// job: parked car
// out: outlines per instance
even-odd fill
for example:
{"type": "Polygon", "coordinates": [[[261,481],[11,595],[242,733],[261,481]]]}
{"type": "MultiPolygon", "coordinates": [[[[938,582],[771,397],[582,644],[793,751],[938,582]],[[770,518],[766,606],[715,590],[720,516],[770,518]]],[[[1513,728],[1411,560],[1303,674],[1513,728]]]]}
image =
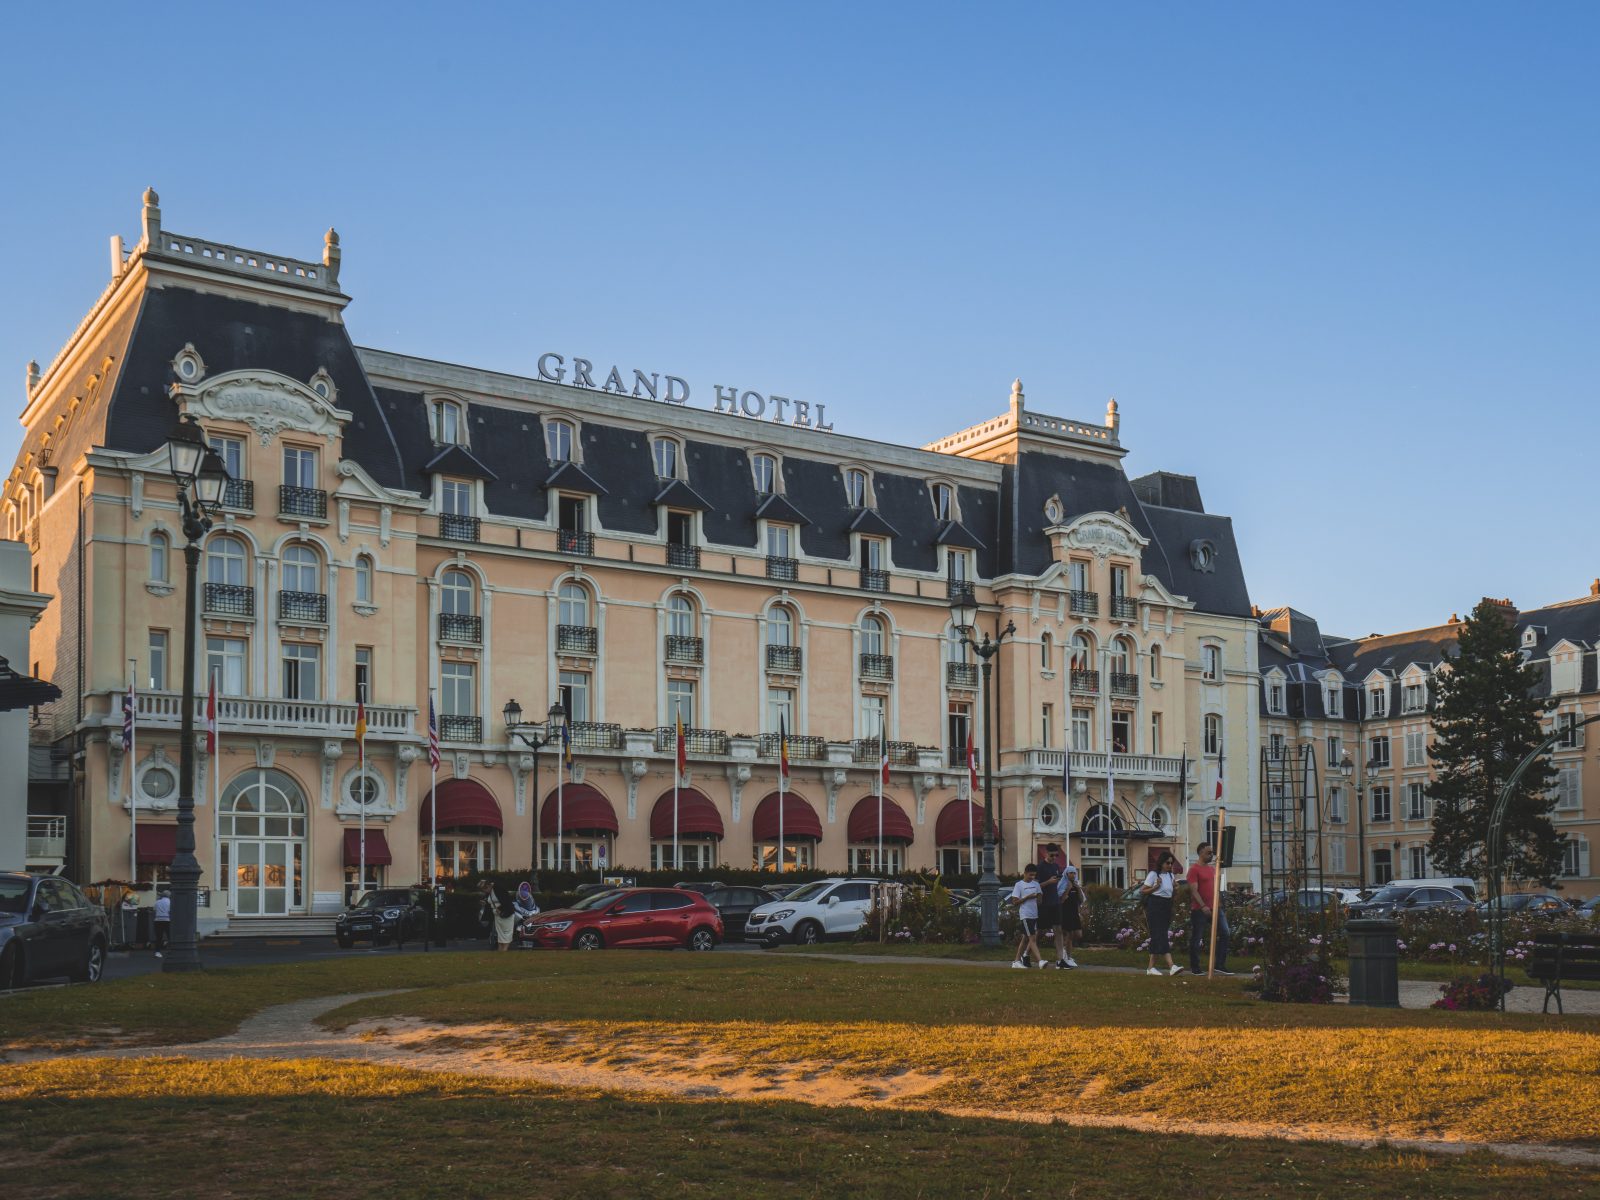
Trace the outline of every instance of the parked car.
{"type": "Polygon", "coordinates": [[[1575,910],[1578,915],[1593,920],[1600,921],[1600,894],[1581,903],[1575,910]]]}
{"type": "Polygon", "coordinates": [[[1450,888],[1460,893],[1474,903],[1478,898],[1475,881],[1466,877],[1433,877],[1431,878],[1409,878],[1393,879],[1385,886],[1408,887],[1430,886],[1450,888]]]}
{"type": "Polygon", "coordinates": [[[694,891],[703,894],[708,894],[726,886],[720,881],[683,881],[672,885],[678,889],[694,891]]]}
{"type": "Polygon", "coordinates": [[[617,884],[592,882],[577,885],[574,890],[574,894],[579,897],[585,897],[614,892],[622,889],[617,884]]]}
{"type": "Polygon", "coordinates": [[[59,877],[0,872],[0,988],[15,988],[37,980],[64,976],[80,982],[97,982],[102,976],[111,939],[110,919],[103,908],[89,901],[73,883],[59,877]]]}
{"type": "MultiPolygon", "coordinates": [[[[1552,893],[1543,892],[1503,894],[1498,905],[1505,915],[1533,915],[1549,917],[1563,916],[1572,912],[1572,908],[1565,899],[1552,893]]],[[[1476,903],[1475,910],[1480,917],[1489,917],[1494,902],[1487,899],[1476,903]]]]}
{"type": "Polygon", "coordinates": [[[766,885],[766,890],[772,892],[775,897],[781,899],[798,890],[809,885],[805,883],[785,883],[779,884],[766,885]]]}
{"type": "Polygon", "coordinates": [[[1466,912],[1473,907],[1472,902],[1453,887],[1411,884],[1390,884],[1379,889],[1369,900],[1350,906],[1348,916],[1352,919],[1381,918],[1393,918],[1409,913],[1428,911],[1466,912]]]}
{"type": "Polygon", "coordinates": [[[678,947],[707,952],[723,940],[723,921],[716,908],[703,896],[691,890],[664,888],[631,888],[589,895],[566,908],[532,915],[523,921],[521,931],[526,942],[536,948],[595,950],[605,948],[678,947]]]}
{"type": "Polygon", "coordinates": [[[370,941],[375,945],[383,945],[393,941],[419,940],[426,936],[431,900],[425,888],[379,888],[367,891],[337,916],[335,934],[339,947],[349,949],[358,941],[370,941]]]}
{"type": "Polygon", "coordinates": [[[826,879],[806,884],[782,898],[758,907],[750,913],[745,926],[744,940],[758,942],[769,948],[788,940],[803,944],[816,944],[828,939],[850,937],[864,925],[870,902],[873,879],[826,879]]]}
{"type": "Polygon", "coordinates": [[[730,940],[742,938],[749,914],[757,908],[780,899],[767,889],[747,886],[719,886],[703,895],[722,916],[725,936],[730,940]]]}
{"type": "MultiPolygon", "coordinates": [[[[1330,909],[1341,913],[1348,903],[1340,889],[1330,888],[1301,887],[1294,894],[1297,906],[1302,913],[1322,913],[1330,909]]],[[[1286,890],[1279,889],[1258,898],[1257,903],[1263,908],[1274,907],[1287,901],[1289,894],[1286,890]]]]}

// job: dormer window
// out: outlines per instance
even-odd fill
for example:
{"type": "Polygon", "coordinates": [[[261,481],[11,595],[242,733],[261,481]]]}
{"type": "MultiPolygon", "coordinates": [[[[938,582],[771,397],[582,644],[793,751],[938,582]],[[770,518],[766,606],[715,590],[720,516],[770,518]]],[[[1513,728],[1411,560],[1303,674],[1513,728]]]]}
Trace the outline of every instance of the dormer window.
{"type": "Polygon", "coordinates": [[[1402,700],[1403,711],[1409,713],[1422,712],[1426,707],[1426,686],[1421,683],[1408,683],[1403,687],[1402,700]]]}
{"type": "Polygon", "coordinates": [[[652,455],[657,478],[667,480],[678,478],[680,451],[678,443],[670,438],[659,437],[652,440],[652,455]]]}
{"type": "Polygon", "coordinates": [[[953,488],[948,483],[934,483],[931,489],[931,496],[936,520],[943,522],[954,520],[954,501],[953,488]]]}
{"type": "Polygon", "coordinates": [[[776,486],[777,472],[777,461],[773,456],[765,454],[756,454],[751,459],[753,481],[756,493],[762,496],[772,495],[776,486]]]}
{"type": "Polygon", "coordinates": [[[1285,688],[1282,682],[1272,678],[1268,683],[1267,703],[1268,713],[1276,715],[1283,715],[1285,711],[1285,688]]]}
{"type": "Polygon", "coordinates": [[[1386,685],[1379,684],[1372,687],[1368,693],[1368,717],[1383,717],[1388,715],[1388,689],[1386,685]]]}
{"type": "Polygon", "coordinates": [[[844,473],[844,481],[847,503],[852,508],[864,508],[868,506],[868,480],[867,473],[861,469],[849,468],[844,473]]]}
{"type": "Polygon", "coordinates": [[[1329,686],[1325,694],[1325,704],[1327,715],[1331,717],[1342,717],[1342,688],[1337,685],[1329,686]]]}
{"type": "Polygon", "coordinates": [[[452,400],[435,400],[432,407],[433,441],[439,445],[466,445],[466,421],[462,405],[452,400]]]}
{"type": "Polygon", "coordinates": [[[575,440],[574,429],[572,423],[562,420],[552,420],[547,422],[545,431],[546,439],[547,457],[551,463],[564,463],[573,461],[572,457],[575,440]]]}

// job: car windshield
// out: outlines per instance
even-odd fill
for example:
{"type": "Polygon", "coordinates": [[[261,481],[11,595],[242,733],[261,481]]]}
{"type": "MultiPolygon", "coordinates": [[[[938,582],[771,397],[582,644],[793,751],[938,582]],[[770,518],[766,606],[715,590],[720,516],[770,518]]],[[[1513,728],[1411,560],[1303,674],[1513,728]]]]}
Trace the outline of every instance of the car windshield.
{"type": "Polygon", "coordinates": [[[1414,889],[1407,887],[1382,887],[1371,898],[1372,903],[1396,903],[1405,898],[1414,889]]]}
{"type": "Polygon", "coordinates": [[[19,914],[26,912],[27,899],[32,884],[28,879],[0,879],[0,912],[19,914]]]}
{"type": "Polygon", "coordinates": [[[353,907],[359,909],[370,909],[397,906],[404,906],[410,903],[409,892],[398,890],[378,890],[364,893],[353,907]]]}
{"type": "Polygon", "coordinates": [[[594,893],[579,900],[568,906],[571,910],[586,911],[601,907],[617,899],[620,893],[616,889],[594,893]]]}
{"type": "Polygon", "coordinates": [[[788,901],[807,901],[816,899],[825,891],[832,886],[832,881],[816,881],[805,885],[789,893],[784,899],[788,901]]]}

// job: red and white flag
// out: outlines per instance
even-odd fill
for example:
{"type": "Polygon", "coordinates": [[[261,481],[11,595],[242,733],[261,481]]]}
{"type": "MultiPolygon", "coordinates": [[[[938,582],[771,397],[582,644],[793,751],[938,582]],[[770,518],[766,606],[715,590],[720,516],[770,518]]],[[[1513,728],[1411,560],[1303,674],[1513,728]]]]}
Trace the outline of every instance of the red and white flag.
{"type": "Polygon", "coordinates": [[[978,785],[978,761],[974,738],[972,730],[969,728],[967,743],[967,763],[969,775],[969,800],[976,797],[978,785]]]}
{"type": "Polygon", "coordinates": [[[206,707],[206,752],[208,756],[215,756],[217,749],[218,725],[216,675],[213,671],[209,685],[206,707]]]}
{"type": "Polygon", "coordinates": [[[883,785],[887,787],[890,781],[890,761],[883,727],[880,724],[880,777],[883,785]]]}
{"type": "Polygon", "coordinates": [[[1219,739],[1218,748],[1217,782],[1216,784],[1215,799],[1218,803],[1222,800],[1224,787],[1223,783],[1224,769],[1224,748],[1219,739]]]}

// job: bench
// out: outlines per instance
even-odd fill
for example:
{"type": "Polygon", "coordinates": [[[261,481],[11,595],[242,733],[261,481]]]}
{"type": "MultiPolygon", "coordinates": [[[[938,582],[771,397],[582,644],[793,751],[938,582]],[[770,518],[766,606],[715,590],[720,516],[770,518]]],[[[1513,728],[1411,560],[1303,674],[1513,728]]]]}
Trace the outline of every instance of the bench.
{"type": "Polygon", "coordinates": [[[1555,999],[1559,1013],[1564,1013],[1560,989],[1563,981],[1600,981],[1600,935],[1565,932],[1551,932],[1535,934],[1533,954],[1523,967],[1531,977],[1545,984],[1546,992],[1542,1011],[1547,1012],[1551,997],[1555,999]]]}

